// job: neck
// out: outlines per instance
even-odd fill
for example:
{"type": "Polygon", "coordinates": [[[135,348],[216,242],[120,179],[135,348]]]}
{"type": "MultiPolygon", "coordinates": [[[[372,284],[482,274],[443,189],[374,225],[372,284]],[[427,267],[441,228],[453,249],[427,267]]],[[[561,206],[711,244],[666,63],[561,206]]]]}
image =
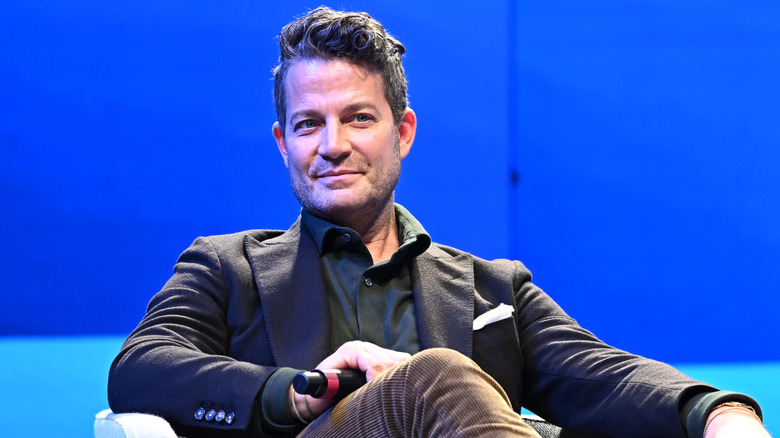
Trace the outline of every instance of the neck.
{"type": "Polygon", "coordinates": [[[345,219],[330,217],[325,219],[335,224],[348,227],[354,230],[359,234],[370,253],[375,264],[389,259],[400,246],[394,204],[392,198],[382,209],[370,211],[352,211],[345,219]]]}
{"type": "Polygon", "coordinates": [[[392,204],[389,210],[379,222],[375,223],[375,226],[370,229],[361,231],[356,230],[361,236],[363,241],[370,253],[375,264],[389,259],[392,255],[400,246],[398,235],[398,231],[394,208],[392,204]]]}

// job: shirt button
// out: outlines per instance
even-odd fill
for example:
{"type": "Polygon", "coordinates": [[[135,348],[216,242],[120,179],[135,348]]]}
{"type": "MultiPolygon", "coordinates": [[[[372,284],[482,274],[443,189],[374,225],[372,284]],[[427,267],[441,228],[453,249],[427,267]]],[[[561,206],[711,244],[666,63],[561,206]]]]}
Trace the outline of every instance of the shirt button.
{"type": "Polygon", "coordinates": [[[342,238],[344,242],[345,243],[349,243],[351,240],[351,235],[348,233],[344,233],[346,234],[343,234],[342,238]]]}
{"type": "Polygon", "coordinates": [[[371,278],[367,278],[369,277],[365,278],[364,282],[367,287],[371,287],[373,283],[371,278]]]}

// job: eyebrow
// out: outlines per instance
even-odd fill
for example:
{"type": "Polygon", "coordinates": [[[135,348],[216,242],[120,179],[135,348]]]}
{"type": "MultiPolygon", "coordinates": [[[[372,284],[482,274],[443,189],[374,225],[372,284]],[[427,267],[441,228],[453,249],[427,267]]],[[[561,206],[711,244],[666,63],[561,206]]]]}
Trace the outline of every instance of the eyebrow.
{"type": "Polygon", "coordinates": [[[313,109],[306,109],[300,110],[295,112],[290,115],[289,119],[290,123],[299,118],[306,119],[314,117],[319,115],[319,112],[313,109]]]}
{"type": "Polygon", "coordinates": [[[344,109],[344,112],[352,113],[353,112],[357,112],[361,110],[368,110],[379,113],[379,108],[374,104],[370,102],[356,102],[346,106],[344,109]]]}

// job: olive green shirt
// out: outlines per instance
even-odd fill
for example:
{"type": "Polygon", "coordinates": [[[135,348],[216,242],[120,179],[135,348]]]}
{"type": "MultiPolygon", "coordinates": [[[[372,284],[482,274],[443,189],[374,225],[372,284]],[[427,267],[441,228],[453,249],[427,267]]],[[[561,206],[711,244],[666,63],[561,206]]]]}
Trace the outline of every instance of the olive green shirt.
{"type": "Polygon", "coordinates": [[[414,307],[410,266],[411,260],[425,251],[432,241],[420,223],[403,207],[396,203],[395,211],[398,228],[400,247],[388,260],[375,264],[369,251],[358,233],[349,228],[337,226],[315,216],[306,210],[302,210],[302,222],[317,244],[321,257],[321,264],[327,289],[332,330],[330,334],[333,350],[348,341],[359,340],[373,343],[385,348],[414,354],[420,350],[414,307]]]}

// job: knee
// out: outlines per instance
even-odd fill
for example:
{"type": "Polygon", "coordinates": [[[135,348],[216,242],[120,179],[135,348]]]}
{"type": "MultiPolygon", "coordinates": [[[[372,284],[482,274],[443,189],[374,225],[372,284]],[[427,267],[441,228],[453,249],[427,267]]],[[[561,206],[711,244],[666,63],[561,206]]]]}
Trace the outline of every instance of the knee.
{"type": "Polygon", "coordinates": [[[408,367],[404,376],[406,387],[422,398],[427,399],[442,397],[452,400],[461,397],[465,399],[473,399],[478,393],[483,399],[493,401],[498,400],[505,404],[509,404],[509,400],[501,386],[488,374],[484,371],[470,358],[454,350],[443,348],[426,349],[407,360],[408,367]]]}
{"type": "Polygon", "coordinates": [[[419,372],[421,371],[426,374],[441,375],[447,375],[454,372],[461,372],[468,369],[475,369],[479,370],[479,366],[468,357],[457,351],[446,348],[430,348],[422,351],[416,354],[409,359],[409,366],[419,372]]]}
{"type": "Polygon", "coordinates": [[[436,348],[431,348],[423,350],[411,357],[415,360],[446,363],[451,362],[471,362],[471,359],[457,351],[449,348],[438,347],[436,348]]]}

